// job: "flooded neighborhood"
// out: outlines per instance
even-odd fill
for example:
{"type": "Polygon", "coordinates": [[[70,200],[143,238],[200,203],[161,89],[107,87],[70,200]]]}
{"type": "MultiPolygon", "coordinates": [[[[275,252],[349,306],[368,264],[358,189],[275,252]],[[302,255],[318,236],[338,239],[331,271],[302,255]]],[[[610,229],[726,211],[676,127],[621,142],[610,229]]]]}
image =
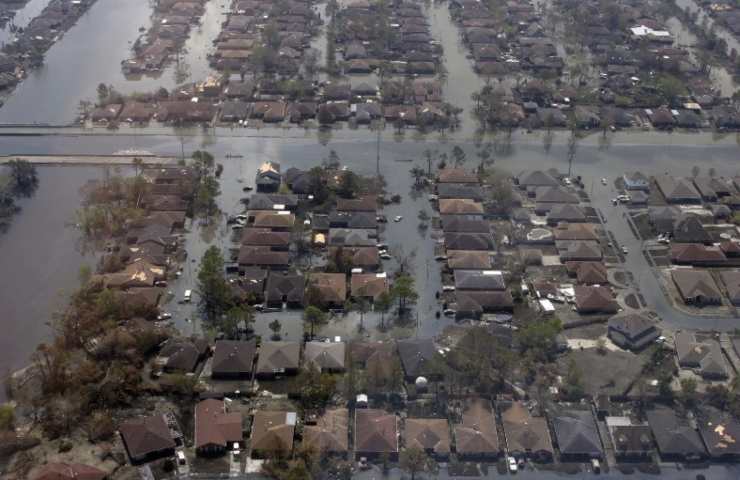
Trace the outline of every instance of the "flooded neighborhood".
{"type": "Polygon", "coordinates": [[[735,479],[740,471],[740,4],[691,0],[508,0],[0,0],[0,322],[5,334],[0,336],[0,476],[4,479],[304,479],[603,478],[735,479]]]}

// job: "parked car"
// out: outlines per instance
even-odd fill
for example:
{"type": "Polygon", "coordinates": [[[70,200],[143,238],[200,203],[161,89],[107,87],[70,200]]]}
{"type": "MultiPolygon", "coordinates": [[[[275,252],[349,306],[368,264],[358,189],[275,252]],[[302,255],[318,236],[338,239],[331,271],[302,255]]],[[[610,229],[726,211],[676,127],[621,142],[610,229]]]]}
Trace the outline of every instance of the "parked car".
{"type": "Polygon", "coordinates": [[[515,474],[518,470],[518,466],[515,457],[511,456],[508,456],[507,459],[508,467],[510,472],[515,474]]]}

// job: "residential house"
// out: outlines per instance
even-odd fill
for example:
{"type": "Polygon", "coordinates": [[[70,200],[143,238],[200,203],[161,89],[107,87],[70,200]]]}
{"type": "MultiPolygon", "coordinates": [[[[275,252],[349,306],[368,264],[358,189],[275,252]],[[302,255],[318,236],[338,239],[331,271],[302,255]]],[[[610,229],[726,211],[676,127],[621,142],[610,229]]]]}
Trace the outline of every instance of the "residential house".
{"type": "Polygon", "coordinates": [[[608,336],[614,343],[624,349],[638,351],[654,342],[660,335],[660,331],[653,320],[641,313],[628,312],[619,314],[610,318],[608,324],[608,336]]]}
{"type": "Polygon", "coordinates": [[[150,416],[128,420],[119,426],[119,431],[130,460],[133,465],[173,456],[175,451],[176,443],[163,414],[155,414],[150,416]]]}
{"type": "Polygon", "coordinates": [[[328,260],[336,262],[336,265],[349,265],[352,269],[359,268],[365,271],[375,271],[380,265],[379,249],[375,246],[331,246],[328,250],[328,260]]]}
{"type": "Polygon", "coordinates": [[[554,451],[546,419],[541,416],[534,416],[522,401],[503,401],[497,403],[501,416],[506,443],[509,454],[518,457],[531,458],[539,462],[548,462],[553,460],[554,451]]]}
{"type": "Polygon", "coordinates": [[[255,184],[258,192],[265,192],[269,193],[278,191],[282,181],[282,177],[280,173],[280,165],[273,162],[265,161],[258,169],[255,184]]]}
{"type": "Polygon", "coordinates": [[[697,413],[697,422],[700,435],[706,447],[710,457],[717,460],[737,460],[740,455],[740,423],[731,413],[711,407],[704,407],[697,413]]]}
{"type": "Polygon", "coordinates": [[[725,270],[720,272],[720,277],[725,287],[728,298],[734,306],[740,306],[740,271],[736,270],[725,270]]]}
{"type": "Polygon", "coordinates": [[[290,262],[290,252],[286,251],[277,251],[273,250],[268,246],[261,246],[241,245],[239,252],[237,261],[240,269],[251,267],[255,267],[264,268],[270,270],[284,270],[289,268],[290,262]]]}
{"type": "MultiPolygon", "coordinates": [[[[599,237],[595,230],[595,226],[591,224],[577,223],[562,223],[552,230],[553,236],[555,240],[566,241],[574,241],[578,240],[583,241],[598,241],[599,237]]],[[[551,210],[550,214],[554,213],[551,210]]]]}
{"type": "Polygon", "coordinates": [[[213,356],[211,374],[213,378],[230,379],[251,378],[253,369],[257,345],[255,339],[247,341],[220,340],[216,342],[213,356]]]}
{"type": "Polygon", "coordinates": [[[273,272],[268,274],[265,290],[265,300],[268,306],[282,308],[284,302],[288,307],[297,308],[301,308],[304,302],[305,284],[305,277],[301,274],[292,274],[285,272],[273,272]]]}
{"type": "Polygon", "coordinates": [[[241,242],[242,245],[250,246],[269,247],[270,250],[277,251],[285,251],[289,250],[291,237],[291,233],[284,231],[273,231],[267,228],[247,228],[242,231],[241,242]]]}
{"type": "Polygon", "coordinates": [[[437,182],[441,184],[445,183],[462,184],[479,184],[479,181],[477,177],[474,173],[467,171],[461,168],[456,168],[448,167],[439,171],[437,175],[437,182]]]}
{"type": "Polygon", "coordinates": [[[674,341],[678,363],[681,368],[690,369],[707,380],[724,380],[730,377],[730,371],[721,349],[719,342],[713,338],[704,336],[700,337],[696,333],[685,331],[679,331],[675,333],[674,341]]]}
{"type": "Polygon", "coordinates": [[[677,460],[682,461],[701,460],[707,456],[706,449],[698,433],[685,418],[679,417],[677,412],[673,409],[662,407],[646,412],[647,420],[656,442],[660,456],[665,461],[677,460]]]}
{"type": "Polygon", "coordinates": [[[376,212],[378,208],[378,204],[377,197],[370,195],[369,195],[351,199],[338,198],[336,209],[339,212],[376,212]]]}
{"type": "Polygon", "coordinates": [[[456,318],[461,319],[468,318],[479,319],[483,314],[499,312],[508,312],[512,311],[514,306],[513,299],[509,291],[503,291],[481,290],[476,291],[468,290],[456,290],[454,309],[456,318]]]}
{"type": "Polygon", "coordinates": [[[207,399],[200,402],[195,406],[194,421],[195,426],[194,443],[197,455],[210,456],[223,454],[229,448],[243,445],[243,439],[242,416],[240,412],[231,412],[227,413],[224,401],[216,399],[207,399]]]}
{"type": "Polygon", "coordinates": [[[519,174],[515,179],[515,181],[520,188],[525,189],[531,189],[539,187],[555,187],[560,185],[560,182],[551,173],[538,170],[531,171],[526,171],[519,174]]]}
{"type": "Polygon", "coordinates": [[[376,459],[386,454],[391,461],[396,461],[399,453],[398,430],[398,419],[395,414],[390,414],[382,410],[372,409],[355,409],[354,439],[354,450],[358,459],[362,457],[376,459]]]}
{"type": "Polygon", "coordinates": [[[496,418],[490,401],[482,398],[474,398],[465,405],[462,415],[461,423],[453,426],[457,454],[460,458],[471,459],[495,459],[500,455],[502,448],[498,436],[496,425],[496,418]]]}
{"type": "Polygon", "coordinates": [[[261,344],[258,357],[255,375],[258,378],[268,379],[283,375],[293,375],[297,373],[300,365],[300,343],[289,341],[268,341],[261,344]]]}
{"type": "Polygon", "coordinates": [[[672,270],[671,274],[673,281],[677,288],[682,300],[688,305],[692,305],[700,307],[710,305],[722,305],[722,299],[721,293],[712,276],[707,270],[693,269],[678,269],[672,270]]]}
{"type": "Polygon", "coordinates": [[[482,189],[479,185],[469,184],[441,183],[436,186],[437,194],[440,199],[468,199],[478,201],[482,201],[484,198],[484,194],[482,189]]]}
{"type": "Polygon", "coordinates": [[[259,410],[254,415],[252,423],[251,436],[251,454],[252,458],[266,458],[276,455],[289,455],[293,452],[293,447],[295,428],[297,421],[297,413],[288,411],[267,411],[259,410]]]}
{"type": "Polygon", "coordinates": [[[539,208],[548,207],[545,211],[547,216],[546,219],[548,225],[554,226],[564,222],[571,223],[580,223],[588,221],[584,208],[574,204],[538,204],[536,210],[539,208]]]}
{"type": "Polygon", "coordinates": [[[570,271],[574,271],[576,276],[577,282],[584,285],[604,285],[609,283],[608,279],[606,266],[600,262],[566,262],[566,266],[570,271]]]}
{"type": "Polygon", "coordinates": [[[663,233],[673,233],[676,223],[681,216],[680,210],[674,206],[668,206],[664,207],[648,207],[648,214],[649,220],[655,231],[660,234],[663,233]]]}
{"type": "Polygon", "coordinates": [[[650,427],[645,424],[635,424],[629,417],[622,417],[606,416],[605,421],[611,442],[614,448],[615,455],[619,460],[630,461],[644,461],[649,460],[654,450],[654,445],[650,427]]]}
{"type": "Polygon", "coordinates": [[[591,410],[578,410],[568,409],[556,414],[552,420],[553,429],[562,459],[603,459],[603,449],[597,425],[591,410]]]}
{"type": "Polygon", "coordinates": [[[386,273],[353,273],[351,276],[350,296],[356,299],[363,298],[373,302],[383,293],[389,292],[388,279],[386,273]]]}
{"type": "Polygon", "coordinates": [[[617,312],[619,307],[613,296],[611,289],[603,286],[590,286],[578,285],[574,287],[575,293],[575,303],[576,309],[580,314],[599,313],[613,314],[617,312]]]}
{"type": "Polygon", "coordinates": [[[503,276],[503,272],[496,270],[455,270],[454,275],[456,290],[503,290],[507,287],[503,276]]]}
{"type": "Polygon", "coordinates": [[[311,341],[305,343],[304,360],[305,365],[314,365],[321,373],[339,373],[345,371],[346,351],[346,344],[343,342],[329,342],[311,341]]]}
{"type": "Polygon", "coordinates": [[[295,216],[288,211],[251,211],[247,213],[249,223],[251,227],[260,228],[265,228],[277,231],[281,231],[290,232],[294,226],[295,220],[295,216]]]}
{"type": "Polygon", "coordinates": [[[471,218],[467,216],[447,215],[441,215],[441,222],[442,228],[445,233],[479,233],[490,234],[491,230],[489,221],[480,219],[471,218]]]}
{"type": "Polygon", "coordinates": [[[598,242],[586,241],[557,241],[556,246],[559,252],[560,258],[562,262],[575,261],[600,261],[602,258],[602,251],[598,242]]]}
{"type": "Polygon", "coordinates": [[[348,440],[349,414],[347,408],[331,408],[324,411],[324,413],[317,419],[315,424],[306,424],[303,429],[303,441],[308,445],[315,447],[320,453],[345,457],[349,450],[348,440]]]}
{"type": "Polygon", "coordinates": [[[453,250],[447,250],[447,262],[448,268],[454,271],[462,269],[467,270],[489,270],[492,265],[489,252],[485,251],[453,250]]]}
{"type": "Polygon", "coordinates": [[[95,467],[89,465],[78,463],[72,463],[52,462],[47,463],[31,472],[30,478],[33,480],[104,480],[108,477],[108,473],[95,467]]]}
{"type": "Polygon", "coordinates": [[[209,346],[207,340],[202,338],[190,339],[182,339],[170,338],[164,345],[158,354],[157,363],[162,365],[165,372],[170,373],[192,373],[199,361],[203,360],[208,352],[209,346]]]}
{"type": "Polygon", "coordinates": [[[329,245],[334,246],[344,246],[359,247],[364,246],[369,247],[373,247],[377,245],[377,231],[374,229],[356,229],[334,228],[330,228],[328,236],[329,240],[329,245]]]}
{"type": "Polygon", "coordinates": [[[420,418],[412,418],[410,417],[405,419],[404,430],[404,440],[406,448],[417,448],[436,459],[443,460],[448,458],[451,450],[450,428],[446,419],[420,418]]]}
{"type": "Polygon", "coordinates": [[[347,283],[345,274],[339,273],[312,273],[308,280],[307,292],[312,292],[317,297],[310,299],[314,302],[328,308],[343,308],[347,295],[347,283]]]}
{"type": "Polygon", "coordinates": [[[250,196],[248,206],[250,210],[265,210],[278,211],[285,210],[294,211],[298,206],[298,197],[293,194],[258,193],[257,193],[250,196]]]}
{"type": "Polygon", "coordinates": [[[697,215],[687,215],[678,220],[673,230],[672,241],[675,243],[691,243],[711,245],[713,241],[711,237],[703,226],[697,215]]]}
{"type": "Polygon", "coordinates": [[[641,172],[636,171],[624,174],[622,178],[624,182],[625,189],[629,191],[643,191],[648,192],[650,189],[650,181],[648,177],[641,172]]]}
{"type": "Polygon", "coordinates": [[[690,180],[684,178],[676,177],[669,175],[660,175],[656,177],[656,183],[660,191],[668,203],[695,204],[701,203],[702,199],[701,196],[690,180]]]}
{"type": "Polygon", "coordinates": [[[466,250],[491,251],[495,249],[493,239],[490,233],[445,233],[444,236],[445,247],[449,250],[466,250]]]}
{"type": "Polygon", "coordinates": [[[439,199],[439,212],[443,215],[483,215],[484,212],[483,205],[479,202],[469,199],[439,199]]]}
{"type": "Polygon", "coordinates": [[[440,374],[436,364],[439,360],[439,354],[431,338],[423,339],[409,339],[397,341],[397,346],[405,378],[407,382],[415,382],[418,377],[426,377],[427,379],[438,378],[440,374]]]}
{"type": "Polygon", "coordinates": [[[703,244],[687,243],[673,243],[671,246],[671,261],[675,264],[681,265],[708,266],[719,266],[725,263],[727,259],[724,253],[720,247],[712,246],[707,246],[703,244]]]}

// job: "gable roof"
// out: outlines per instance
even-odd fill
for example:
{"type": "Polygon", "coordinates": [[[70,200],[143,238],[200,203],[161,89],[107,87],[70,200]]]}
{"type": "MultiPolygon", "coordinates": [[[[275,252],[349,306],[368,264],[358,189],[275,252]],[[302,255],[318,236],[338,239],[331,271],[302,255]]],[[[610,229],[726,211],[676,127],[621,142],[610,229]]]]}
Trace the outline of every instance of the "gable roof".
{"type": "Polygon", "coordinates": [[[317,289],[322,302],[329,303],[343,304],[347,296],[347,284],[345,274],[341,273],[312,273],[308,280],[309,285],[317,289]]]}
{"type": "Polygon", "coordinates": [[[258,359],[256,371],[257,374],[268,374],[281,373],[287,370],[294,370],[299,367],[300,353],[300,345],[298,342],[280,341],[269,341],[261,344],[258,359]]]}
{"type": "Polygon", "coordinates": [[[557,186],[560,184],[558,180],[548,173],[538,170],[534,170],[532,171],[526,171],[521,173],[517,178],[518,184],[523,187],[557,186]]]}
{"type": "Polygon", "coordinates": [[[575,204],[579,204],[579,198],[575,195],[558,186],[538,187],[535,192],[535,196],[536,202],[541,203],[575,204]]]}
{"type": "Polygon", "coordinates": [[[258,246],[286,246],[290,244],[291,232],[279,232],[271,230],[267,228],[247,228],[242,231],[241,242],[243,245],[258,246]]]}
{"type": "Polygon", "coordinates": [[[466,233],[490,233],[490,224],[488,221],[481,219],[477,219],[455,215],[442,215],[441,218],[442,228],[445,233],[451,232],[466,233]]]}
{"type": "Polygon", "coordinates": [[[704,228],[698,216],[694,215],[686,215],[676,223],[673,233],[672,241],[676,243],[712,243],[712,239],[711,237],[704,228]]]}
{"type": "Polygon", "coordinates": [[[212,364],[212,374],[219,375],[251,374],[256,350],[256,341],[254,339],[247,341],[243,341],[221,340],[216,342],[212,364]]]}
{"type": "Polygon", "coordinates": [[[198,403],[195,408],[195,448],[198,449],[208,446],[216,446],[224,448],[235,442],[240,442],[243,440],[242,429],[242,417],[240,412],[236,412],[226,413],[224,401],[215,399],[207,399],[198,403]]]}
{"type": "Polygon", "coordinates": [[[676,177],[668,175],[660,175],[656,177],[656,183],[668,202],[680,202],[684,201],[697,202],[701,201],[701,196],[690,181],[684,178],[676,177]]]}
{"type": "Polygon", "coordinates": [[[682,268],[671,271],[672,278],[684,300],[700,297],[711,299],[721,299],[721,295],[717,286],[709,271],[692,268],[690,269],[682,268]]]}
{"type": "Polygon", "coordinates": [[[336,210],[338,211],[351,212],[375,212],[378,207],[377,197],[368,195],[353,199],[338,198],[336,210]]]}
{"type": "Polygon", "coordinates": [[[492,264],[489,253],[485,251],[453,250],[447,250],[447,263],[449,268],[453,270],[462,269],[490,269],[492,264]]]}
{"type": "Polygon", "coordinates": [[[557,415],[553,420],[553,426],[557,440],[560,452],[567,455],[586,455],[592,457],[601,457],[603,452],[597,427],[592,414],[591,410],[566,410],[557,415]]]}
{"type": "Polygon", "coordinates": [[[509,291],[505,290],[455,290],[455,307],[459,315],[465,315],[470,314],[476,316],[482,313],[511,310],[513,307],[513,299],[509,291]]]}
{"type": "MultiPolygon", "coordinates": [[[[595,228],[592,224],[574,223],[568,223],[566,224],[562,224],[552,230],[555,240],[573,240],[598,241],[599,237],[595,232],[595,228]]],[[[555,207],[552,208],[549,215],[553,215],[553,211],[555,207]]]]}
{"type": "Polygon", "coordinates": [[[588,261],[591,260],[602,260],[602,251],[598,242],[584,241],[557,241],[556,246],[560,253],[560,258],[565,261],[574,260],[588,261]]]}
{"type": "Polygon", "coordinates": [[[506,286],[502,272],[495,270],[455,270],[454,275],[456,290],[504,290],[506,286]]]}
{"type": "Polygon", "coordinates": [[[348,410],[345,408],[337,408],[335,409],[327,409],[322,416],[319,417],[315,425],[305,425],[303,432],[304,441],[309,445],[315,446],[320,452],[339,453],[348,452],[348,425],[349,421],[348,410]]]}
{"type": "Polygon", "coordinates": [[[449,168],[440,169],[437,175],[437,179],[438,183],[476,184],[479,183],[477,176],[461,168],[449,168]]]}
{"type": "Polygon", "coordinates": [[[446,419],[435,419],[407,418],[405,421],[405,446],[408,448],[415,447],[425,451],[432,451],[436,454],[441,455],[445,455],[450,453],[450,438],[449,427],[446,419]]]}
{"type": "Polygon", "coordinates": [[[357,452],[366,453],[396,453],[399,451],[397,431],[398,433],[398,420],[396,416],[377,409],[355,409],[354,447],[357,452]]]}
{"type": "Polygon", "coordinates": [[[498,436],[496,429],[496,421],[489,401],[484,399],[476,398],[466,405],[462,415],[462,420],[460,424],[454,426],[454,430],[456,445],[456,449],[459,454],[466,455],[497,454],[501,449],[498,436]]]}
{"type": "Polygon", "coordinates": [[[375,299],[382,293],[388,291],[388,281],[385,273],[379,274],[370,273],[362,274],[353,273],[351,276],[351,297],[369,297],[375,299]]]}
{"type": "Polygon", "coordinates": [[[431,338],[424,339],[410,339],[397,341],[397,345],[403,369],[407,377],[416,377],[426,375],[433,372],[431,363],[437,356],[437,350],[431,338]]]}
{"type": "Polygon", "coordinates": [[[575,301],[576,307],[579,312],[584,312],[617,313],[618,306],[614,299],[611,291],[608,287],[600,286],[588,286],[578,285],[574,287],[575,293],[575,301]]]}
{"type": "Polygon", "coordinates": [[[577,262],[576,273],[577,281],[582,284],[590,285],[599,284],[599,285],[608,284],[608,279],[606,266],[600,262],[585,261],[587,262],[577,262]]]}
{"type": "Polygon", "coordinates": [[[461,214],[465,215],[470,214],[483,214],[484,212],[483,206],[481,203],[471,199],[439,199],[439,210],[440,214],[461,214]]]}
{"type": "Polygon", "coordinates": [[[159,414],[128,420],[119,426],[119,430],[125,444],[127,450],[131,458],[141,458],[151,454],[175,448],[176,444],[164,419],[163,415],[159,414]]]}
{"type": "Polygon", "coordinates": [[[188,339],[180,339],[170,338],[164,345],[159,353],[159,357],[165,359],[165,369],[186,372],[192,372],[201,356],[205,354],[208,347],[208,342],[204,339],[198,339],[194,340],[188,339]]]}
{"type": "Polygon", "coordinates": [[[736,418],[729,413],[713,408],[705,407],[699,414],[697,420],[700,435],[704,442],[710,455],[714,457],[731,456],[740,456],[740,424],[736,418]]]}
{"type": "Polygon", "coordinates": [[[697,431],[690,427],[686,420],[678,417],[674,410],[666,408],[657,408],[646,413],[648,423],[651,429],[661,455],[668,456],[684,456],[695,455],[704,456],[707,452],[697,431]]]}
{"type": "Polygon", "coordinates": [[[634,340],[648,332],[656,329],[655,322],[651,319],[643,314],[630,312],[615,315],[608,320],[608,328],[614,330],[630,340],[634,340]]]}
{"type": "Polygon", "coordinates": [[[284,295],[289,303],[302,302],[305,290],[305,277],[301,274],[285,274],[277,272],[271,272],[268,274],[265,294],[267,301],[279,301],[284,295]]]}
{"type": "Polygon", "coordinates": [[[482,250],[489,251],[494,249],[494,244],[492,236],[486,233],[445,233],[444,237],[446,248],[452,250],[482,250]]]}

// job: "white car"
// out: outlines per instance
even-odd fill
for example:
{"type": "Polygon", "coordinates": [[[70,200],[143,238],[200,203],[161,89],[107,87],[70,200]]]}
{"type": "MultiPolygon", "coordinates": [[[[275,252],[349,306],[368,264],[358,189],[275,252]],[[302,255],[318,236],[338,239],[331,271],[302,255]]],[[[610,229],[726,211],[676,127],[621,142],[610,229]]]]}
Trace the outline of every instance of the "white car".
{"type": "Polygon", "coordinates": [[[382,253],[378,256],[382,259],[385,260],[389,260],[393,257],[390,254],[386,253],[382,253]]]}
{"type": "Polygon", "coordinates": [[[509,470],[511,473],[515,473],[518,471],[518,467],[516,459],[512,456],[508,456],[507,458],[507,462],[509,470]]]}
{"type": "Polygon", "coordinates": [[[601,178],[601,184],[603,185],[607,185],[607,179],[605,178],[601,178]]]}
{"type": "Polygon", "coordinates": [[[621,248],[623,254],[628,254],[629,251],[627,247],[625,246],[623,246],[622,249],[621,248]]]}
{"type": "Polygon", "coordinates": [[[168,312],[163,312],[157,316],[157,320],[165,320],[170,319],[172,318],[172,314],[168,312]]]}
{"type": "Polygon", "coordinates": [[[565,179],[564,177],[564,181],[565,185],[566,185],[570,186],[572,183],[571,179],[566,177],[565,179]]]}
{"type": "Polygon", "coordinates": [[[399,215],[394,217],[394,222],[400,222],[403,218],[404,217],[399,215]]]}

